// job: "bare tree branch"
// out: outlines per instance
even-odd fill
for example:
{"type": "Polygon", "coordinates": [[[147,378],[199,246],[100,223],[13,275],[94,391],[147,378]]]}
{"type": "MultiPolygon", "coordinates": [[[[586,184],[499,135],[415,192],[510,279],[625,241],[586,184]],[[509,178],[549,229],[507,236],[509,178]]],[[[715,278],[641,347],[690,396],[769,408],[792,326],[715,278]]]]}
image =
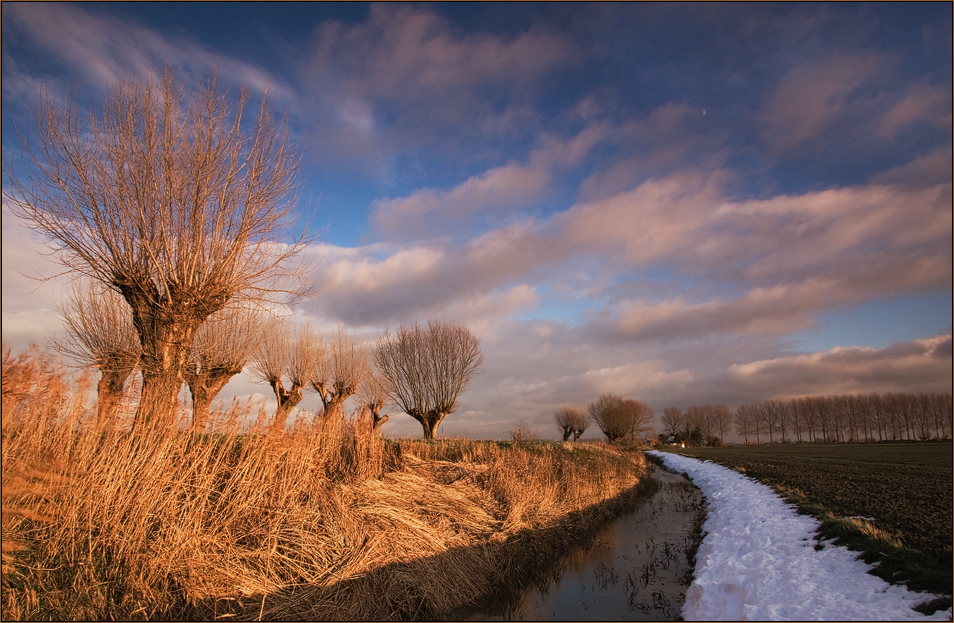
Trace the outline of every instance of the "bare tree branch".
{"type": "Polygon", "coordinates": [[[102,375],[98,383],[97,424],[100,428],[109,429],[114,427],[116,414],[124,394],[125,384],[140,360],[141,346],[133,324],[131,310],[122,297],[96,283],[73,287],[67,296],[66,302],[56,308],[66,330],[65,338],[53,342],[54,348],[84,366],[97,367],[102,375]]]}
{"type": "Polygon", "coordinates": [[[392,385],[392,398],[407,413],[422,424],[425,438],[433,438],[437,427],[445,416],[456,410],[457,400],[467,383],[479,369],[483,359],[479,346],[479,340],[465,327],[431,321],[425,329],[418,325],[400,328],[396,335],[386,334],[375,353],[375,362],[380,373],[392,385]]]}
{"type": "Polygon", "coordinates": [[[325,418],[342,416],[342,404],[357,391],[361,385],[370,376],[370,354],[369,349],[355,340],[354,336],[349,334],[340,327],[332,340],[322,341],[321,353],[315,375],[311,379],[312,386],[319,395],[323,405],[325,418]]]}
{"type": "Polygon", "coordinates": [[[246,301],[231,304],[210,316],[196,331],[184,377],[192,395],[193,407],[193,432],[204,432],[207,424],[210,405],[215,397],[235,375],[241,373],[258,349],[264,325],[263,311],[246,301]]]}
{"type": "Polygon", "coordinates": [[[24,141],[33,172],[28,182],[17,177],[13,167],[7,167],[11,193],[3,192],[13,211],[46,236],[64,266],[121,294],[129,306],[142,349],[143,390],[136,424],[171,422],[195,332],[205,319],[236,297],[268,298],[280,292],[299,291],[299,286],[279,280],[302,275],[290,260],[305,247],[301,236],[286,245],[277,240],[291,211],[298,163],[287,144],[287,130],[273,123],[264,96],[256,119],[250,123],[243,118],[249,94],[243,89],[235,108],[218,88],[215,76],[198,87],[188,102],[172,71],[165,70],[160,80],[123,79],[107,92],[102,112],[82,121],[75,102],[62,108],[45,98],[36,112],[34,141],[24,141]]]}
{"type": "Polygon", "coordinates": [[[284,432],[288,416],[295,407],[302,401],[307,384],[315,376],[321,355],[319,338],[309,326],[296,328],[282,319],[272,318],[265,324],[257,352],[250,363],[249,372],[255,377],[269,384],[275,393],[277,404],[277,408],[271,431],[277,434],[284,432]]]}
{"type": "Polygon", "coordinates": [[[562,406],[556,413],[554,417],[557,425],[560,429],[563,436],[563,441],[568,441],[572,435],[574,441],[578,440],[580,436],[584,433],[589,424],[589,418],[585,410],[579,407],[567,406],[562,406]]]}

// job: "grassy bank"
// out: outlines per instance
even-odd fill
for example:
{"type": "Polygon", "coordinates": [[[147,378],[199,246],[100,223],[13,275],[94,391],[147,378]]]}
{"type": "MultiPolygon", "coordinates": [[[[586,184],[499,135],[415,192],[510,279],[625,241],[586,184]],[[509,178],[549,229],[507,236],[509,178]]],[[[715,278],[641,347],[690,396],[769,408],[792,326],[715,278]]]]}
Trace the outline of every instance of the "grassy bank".
{"type": "Polygon", "coordinates": [[[517,587],[545,569],[539,564],[573,545],[611,517],[632,506],[645,465],[640,453],[620,453],[598,446],[551,444],[508,444],[454,440],[434,442],[381,440],[363,423],[346,420],[301,428],[283,436],[267,436],[235,427],[244,415],[239,408],[217,414],[217,434],[101,432],[88,425],[93,415],[60,370],[35,357],[4,361],[2,477],[4,561],[2,619],[303,619],[370,620],[440,618],[500,598],[499,586],[517,587]]]}
{"type": "MultiPolygon", "coordinates": [[[[948,443],[894,443],[890,444],[839,444],[823,445],[793,444],[762,446],[730,446],[718,448],[686,448],[679,453],[725,465],[771,486],[786,499],[822,522],[820,536],[861,552],[868,563],[879,562],[874,574],[894,583],[903,583],[912,589],[950,596],[952,588],[952,526],[954,522],[954,485],[952,445],[948,443]]],[[[935,605],[946,607],[951,604],[948,599],[935,605]]]]}

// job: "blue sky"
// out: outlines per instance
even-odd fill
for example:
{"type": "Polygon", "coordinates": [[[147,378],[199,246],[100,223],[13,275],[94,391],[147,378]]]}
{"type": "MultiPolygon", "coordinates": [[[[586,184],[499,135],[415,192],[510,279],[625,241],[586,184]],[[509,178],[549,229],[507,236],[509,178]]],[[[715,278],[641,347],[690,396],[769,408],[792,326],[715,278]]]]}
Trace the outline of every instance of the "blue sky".
{"type": "MultiPolygon", "coordinates": [[[[656,409],[709,402],[740,403],[810,393],[951,390],[952,154],[952,11],[950,3],[740,4],[603,4],[3,3],[3,158],[19,154],[10,112],[25,121],[41,87],[60,98],[74,87],[81,105],[94,105],[123,72],[144,76],[169,63],[187,83],[217,70],[222,82],[268,92],[273,109],[286,116],[302,157],[301,220],[322,235],[308,252],[319,290],[295,309],[300,319],[331,328],[342,324],[369,338],[404,324],[436,318],[467,324],[481,339],[486,364],[440,430],[446,436],[503,437],[523,418],[543,437],[556,437],[551,413],[562,404],[585,405],[607,391],[643,400],[656,409]]],[[[52,303],[62,294],[63,279],[38,284],[27,276],[56,272],[37,240],[3,206],[3,340],[17,349],[59,330],[52,303]]],[[[386,426],[390,435],[419,435],[418,423],[396,415],[386,426]]],[[[269,392],[240,377],[226,388],[224,397],[269,392]]]]}

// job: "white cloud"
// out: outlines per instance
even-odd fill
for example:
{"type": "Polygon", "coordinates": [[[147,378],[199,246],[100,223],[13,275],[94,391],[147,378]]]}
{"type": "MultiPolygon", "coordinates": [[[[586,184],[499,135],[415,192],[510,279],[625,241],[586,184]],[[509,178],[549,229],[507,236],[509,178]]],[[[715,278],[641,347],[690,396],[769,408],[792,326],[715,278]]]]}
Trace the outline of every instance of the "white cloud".
{"type": "Polygon", "coordinates": [[[472,85],[502,80],[513,81],[528,79],[565,61],[574,50],[572,43],[560,35],[531,31],[512,37],[498,37],[485,33],[458,34],[446,20],[434,13],[407,5],[373,4],[367,22],[347,26],[339,22],[325,22],[314,32],[314,52],[312,69],[319,78],[342,78],[350,91],[418,101],[431,97],[436,92],[453,93],[472,85]]]}
{"type": "Polygon", "coordinates": [[[938,186],[950,181],[952,177],[952,148],[948,145],[893,168],[881,172],[872,178],[873,183],[889,186],[914,189],[938,186]]]}
{"type": "Polygon", "coordinates": [[[653,180],[663,180],[680,172],[695,171],[716,171],[724,179],[729,171],[724,167],[729,154],[724,145],[731,140],[732,128],[723,121],[716,124],[703,123],[702,109],[685,102],[664,104],[654,109],[644,116],[629,118],[613,127],[608,139],[618,152],[617,156],[593,171],[580,188],[579,198],[582,203],[594,202],[632,190],[640,185],[653,180]]]}
{"type": "Polygon", "coordinates": [[[404,319],[425,318],[452,309],[464,309],[474,300],[515,289],[533,279],[540,279],[540,271],[549,270],[555,257],[564,257],[565,249],[552,244],[532,220],[492,231],[457,248],[446,241],[417,246],[373,245],[351,249],[326,247],[325,259],[318,270],[318,293],[311,305],[326,316],[357,324],[397,323],[404,319]]]}
{"type": "Polygon", "coordinates": [[[923,124],[939,128],[950,127],[952,119],[950,89],[939,85],[917,84],[910,88],[883,116],[877,129],[878,133],[885,138],[893,138],[903,131],[918,124],[923,124]]]}
{"type": "Polygon", "coordinates": [[[538,206],[550,193],[561,172],[577,165],[600,143],[612,137],[615,128],[598,121],[586,125],[579,132],[565,140],[551,135],[543,135],[524,163],[512,162],[488,169],[467,179],[449,190],[422,188],[405,197],[379,199],[372,203],[372,228],[380,237],[390,240],[440,237],[458,232],[470,233],[488,220],[498,225],[517,220],[527,210],[538,206]]]}
{"type": "Polygon", "coordinates": [[[725,379],[743,391],[757,392],[762,395],[786,399],[808,394],[822,395],[831,394],[903,392],[951,392],[952,382],[951,335],[942,335],[898,344],[881,349],[854,346],[834,348],[828,351],[731,365],[725,379]]]}
{"type": "Polygon", "coordinates": [[[582,290],[604,308],[593,312],[594,322],[624,337],[642,339],[674,339],[710,334],[778,336],[813,326],[819,314],[874,299],[935,289],[950,283],[951,205],[949,183],[926,188],[870,185],[734,202],[723,193],[725,175],[683,171],[601,200],[578,204],[547,219],[525,219],[492,230],[460,246],[447,239],[416,246],[379,245],[338,253],[322,267],[326,305],[332,315],[371,322],[451,308],[456,300],[467,300],[532,282],[547,285],[549,296],[566,296],[582,290]],[[653,296],[620,296],[626,284],[613,277],[623,271],[648,280],[657,269],[667,270],[670,283],[684,279],[695,285],[666,297],[664,288],[649,290],[653,296]]]}
{"type": "Polygon", "coordinates": [[[511,211],[532,205],[541,199],[548,190],[551,181],[549,172],[542,168],[515,164],[508,164],[471,177],[449,191],[441,191],[433,189],[421,189],[404,198],[376,200],[372,205],[374,230],[390,239],[409,237],[438,236],[473,225],[479,215],[488,214],[499,219],[511,211]]]}
{"type": "MultiPolygon", "coordinates": [[[[794,196],[779,196],[768,199],[723,204],[717,212],[726,235],[709,244],[724,247],[736,244],[748,263],[744,268],[747,278],[763,283],[772,281],[823,275],[834,278],[859,273],[859,264],[878,263],[884,258],[890,258],[890,265],[878,267],[889,272],[882,277],[886,295],[901,285],[890,275],[900,272],[910,279],[913,266],[941,258],[950,254],[951,184],[947,183],[923,189],[910,189],[875,185],[835,189],[794,196]]],[[[918,284],[926,281],[937,286],[949,279],[944,270],[912,280],[918,284]]],[[[717,257],[699,258],[710,261],[717,257]]]]}
{"type": "Polygon", "coordinates": [[[26,227],[26,223],[11,213],[5,200],[2,207],[2,328],[3,342],[15,351],[24,349],[33,343],[43,346],[45,340],[56,336],[60,331],[60,321],[55,311],[55,304],[64,298],[69,279],[63,275],[64,269],[50,254],[52,249],[36,234],[26,227]]]}
{"type": "Polygon", "coordinates": [[[613,252],[621,253],[629,265],[648,266],[665,259],[680,261],[682,257],[695,255],[694,250],[709,232],[708,222],[714,210],[721,200],[719,175],[707,175],[697,171],[683,171],[658,180],[650,180],[631,189],[600,200],[579,204],[559,216],[558,223],[565,237],[565,243],[572,248],[601,253],[613,252]]]}
{"type": "Polygon", "coordinates": [[[951,94],[949,86],[933,83],[925,77],[912,74],[901,77],[896,58],[877,50],[858,50],[812,58],[789,71],[765,100],[757,122],[763,140],[771,152],[799,158],[813,158],[825,155],[826,151],[848,152],[865,158],[867,149],[892,149],[890,141],[898,139],[903,133],[919,126],[949,132],[951,127],[951,94]]]}
{"type": "Polygon", "coordinates": [[[667,339],[692,337],[714,333],[755,333],[777,336],[813,325],[811,314],[844,302],[839,284],[826,280],[811,280],[805,283],[794,285],[782,285],[766,288],[755,288],[734,299],[706,301],[702,303],[690,304],[679,298],[658,303],[643,301],[628,301],[621,304],[615,320],[615,327],[620,334],[635,338],[650,339],[667,339]]]}
{"type": "Polygon", "coordinates": [[[590,369],[583,373],[583,381],[593,394],[601,395],[605,393],[609,393],[626,396],[638,396],[644,401],[656,398],[659,387],[665,387],[670,391],[679,386],[684,386],[691,382],[693,375],[689,370],[666,371],[667,362],[658,361],[643,361],[615,366],[590,369]]]}
{"type": "Polygon", "coordinates": [[[778,150],[791,150],[809,143],[819,144],[824,138],[823,131],[849,111],[860,112],[859,99],[864,100],[865,96],[856,95],[857,90],[875,77],[885,62],[876,52],[828,58],[813,59],[794,68],[785,76],[766,104],[761,120],[764,138],[769,145],[778,150]]]}
{"type": "MultiPolygon", "coordinates": [[[[527,122],[525,102],[535,90],[539,79],[568,62],[572,63],[579,52],[567,37],[535,29],[508,37],[479,32],[462,33],[438,14],[413,5],[372,4],[368,20],[351,25],[329,20],[318,26],[313,34],[310,55],[301,77],[316,94],[315,101],[326,107],[328,102],[352,102],[347,111],[355,106],[375,113],[373,124],[382,135],[399,136],[404,146],[428,144],[439,133],[445,131],[503,134],[527,122]],[[486,90],[507,94],[507,107],[495,111],[486,105],[486,90]]],[[[387,149],[387,139],[382,139],[377,148],[387,149]]]]}

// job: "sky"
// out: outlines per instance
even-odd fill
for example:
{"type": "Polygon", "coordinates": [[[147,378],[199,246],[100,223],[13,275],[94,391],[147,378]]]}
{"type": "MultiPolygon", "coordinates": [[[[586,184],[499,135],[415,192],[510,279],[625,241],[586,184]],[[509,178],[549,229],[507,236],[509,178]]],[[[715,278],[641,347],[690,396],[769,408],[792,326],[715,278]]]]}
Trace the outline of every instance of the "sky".
{"type": "MultiPolygon", "coordinates": [[[[656,410],[707,403],[740,404],[809,394],[952,391],[952,7],[950,3],[635,4],[2,3],[3,156],[14,164],[23,151],[14,130],[29,131],[30,107],[42,92],[92,108],[122,75],[145,77],[168,65],[188,84],[212,74],[235,92],[244,84],[285,119],[302,161],[296,216],[316,238],[304,254],[316,289],[293,309],[297,319],[330,331],[342,326],[369,340],[402,326],[434,319],[466,325],[480,340],[485,363],[438,432],[445,437],[504,438],[522,422],[544,439],[559,436],[552,415],[562,405],[585,406],[606,392],[641,400],[656,410]]],[[[37,281],[62,272],[41,240],[3,204],[2,340],[15,350],[44,343],[61,331],[54,304],[62,299],[69,276],[37,281]]],[[[241,375],[220,395],[269,398],[269,388],[241,375]]],[[[383,428],[388,436],[420,436],[420,424],[398,413],[383,428]]],[[[321,403],[312,394],[301,407],[316,411],[321,403]]]]}
{"type": "Polygon", "coordinates": [[[818,550],[816,536],[820,523],[810,516],[799,513],[767,486],[720,465],[671,453],[653,451],[671,470],[686,474],[701,491],[707,502],[707,517],[702,529],[704,536],[696,555],[693,581],[687,591],[682,616],[687,621],[749,621],[753,620],[822,621],[856,621],[951,620],[951,609],[924,616],[912,608],[935,599],[934,595],[909,591],[904,585],[892,585],[868,573],[873,567],[860,559],[858,553],[826,540],[818,550]]]}

